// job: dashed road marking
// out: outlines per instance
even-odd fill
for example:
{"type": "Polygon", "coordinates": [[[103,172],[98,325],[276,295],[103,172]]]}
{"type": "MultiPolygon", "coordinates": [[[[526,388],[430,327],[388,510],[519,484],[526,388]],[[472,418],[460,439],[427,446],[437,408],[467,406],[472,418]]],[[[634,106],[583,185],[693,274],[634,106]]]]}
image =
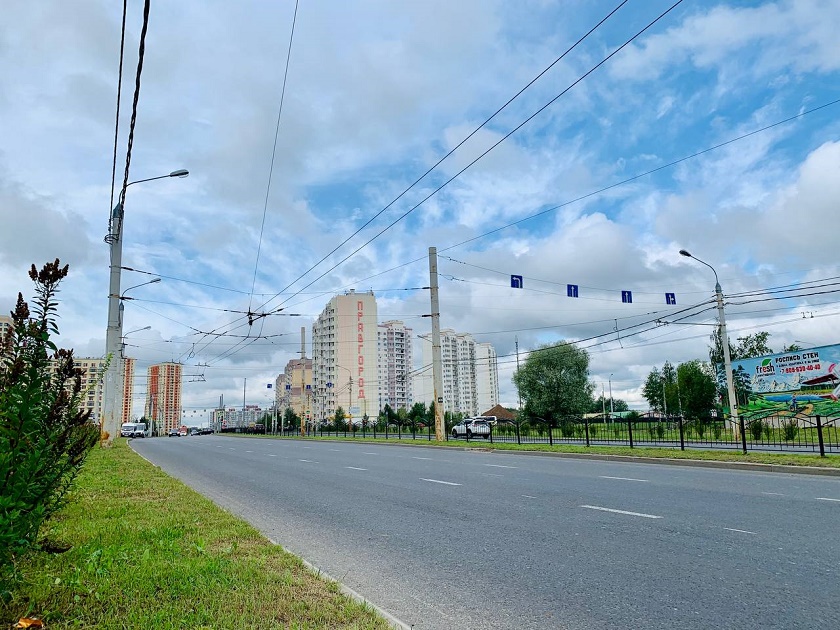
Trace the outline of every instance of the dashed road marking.
{"type": "Polygon", "coordinates": [[[761,494],[765,495],[776,496],[786,496],[782,493],[772,492],[762,492],[761,494]]]}
{"type": "Polygon", "coordinates": [[[317,462],[312,460],[304,459],[300,459],[297,461],[308,463],[319,463],[317,462]]]}
{"type": "Polygon", "coordinates": [[[648,514],[629,511],[622,510],[590,505],[582,505],[579,507],[583,508],[613,513],[633,516],[652,519],[659,519],[664,518],[661,516],[648,514]]]}
{"type": "Polygon", "coordinates": [[[514,469],[518,468],[516,466],[512,466],[495,464],[485,464],[485,466],[492,467],[503,468],[510,469],[514,469]]]}
{"type": "Polygon", "coordinates": [[[840,498],[817,497],[816,500],[826,501],[833,502],[840,502],[840,498]]]}
{"type": "Polygon", "coordinates": [[[649,482],[649,480],[633,478],[618,477],[612,476],[602,476],[604,475],[598,477],[605,479],[618,480],[628,481],[641,482],[649,482]]]}
{"type": "Polygon", "coordinates": [[[723,527],[724,530],[740,533],[752,535],[757,535],[757,533],[752,531],[737,529],[733,528],[723,527]]]}
{"type": "Polygon", "coordinates": [[[528,495],[523,494],[522,497],[533,499],[537,499],[537,497],[536,496],[528,495]]]}
{"type": "Polygon", "coordinates": [[[424,478],[420,478],[421,480],[429,482],[434,483],[452,486],[460,486],[463,484],[451,482],[433,479],[424,478]]]}
{"type": "Polygon", "coordinates": [[[414,456],[411,458],[419,460],[431,460],[431,458],[425,457],[420,457],[414,456]]]}
{"type": "Polygon", "coordinates": [[[357,467],[350,466],[346,466],[345,468],[353,470],[362,471],[367,471],[368,469],[357,467]]]}

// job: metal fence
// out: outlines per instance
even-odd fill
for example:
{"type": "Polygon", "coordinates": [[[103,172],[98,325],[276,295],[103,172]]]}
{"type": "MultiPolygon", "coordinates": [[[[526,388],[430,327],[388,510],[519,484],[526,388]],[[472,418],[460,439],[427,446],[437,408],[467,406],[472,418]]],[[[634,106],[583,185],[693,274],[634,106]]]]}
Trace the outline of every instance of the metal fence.
{"type": "MultiPolygon", "coordinates": [[[[678,416],[661,417],[645,416],[634,418],[606,417],[593,418],[568,416],[554,422],[496,423],[487,437],[457,438],[458,442],[503,442],[521,444],[574,444],[584,446],[667,447],[684,450],[695,448],[740,450],[745,453],[751,451],[769,451],[829,454],[840,454],[840,433],[837,417],[757,412],[738,417],[738,423],[718,417],[688,419],[678,416]]],[[[306,431],[309,436],[433,441],[435,437],[433,426],[379,426],[371,425],[344,428],[322,427],[306,431]]],[[[300,436],[299,428],[282,432],[286,436],[300,436]]],[[[452,427],[447,427],[446,441],[457,440],[450,433],[452,427]]]]}

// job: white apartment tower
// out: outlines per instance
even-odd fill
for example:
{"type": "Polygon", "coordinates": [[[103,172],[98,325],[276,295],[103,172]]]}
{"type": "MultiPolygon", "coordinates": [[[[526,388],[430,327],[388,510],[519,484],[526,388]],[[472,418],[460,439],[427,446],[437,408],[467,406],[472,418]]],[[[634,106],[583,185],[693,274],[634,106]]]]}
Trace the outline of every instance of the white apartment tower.
{"type": "Polygon", "coordinates": [[[412,329],[406,327],[403,321],[391,320],[378,325],[378,391],[381,408],[388,404],[395,410],[402,408],[408,410],[414,404],[412,381],[410,374],[413,362],[412,345],[412,329]]]}
{"type": "MultiPolygon", "coordinates": [[[[441,330],[441,349],[443,380],[444,411],[474,416],[493,406],[483,407],[484,401],[493,398],[498,399],[498,375],[495,353],[490,344],[477,344],[471,335],[466,333],[457,333],[451,329],[441,330]],[[481,373],[484,369],[488,370],[486,377],[481,373]],[[492,361],[487,359],[492,355],[492,361]]],[[[418,374],[414,381],[414,389],[417,399],[429,404],[433,401],[432,371],[430,367],[418,374]]],[[[431,366],[432,360],[431,337],[424,336],[422,344],[423,365],[431,366]]]]}
{"type": "Polygon", "coordinates": [[[174,362],[167,362],[159,364],[152,365],[147,368],[147,388],[145,410],[145,416],[154,423],[158,434],[165,435],[170,429],[181,427],[182,417],[181,401],[182,385],[182,365],[174,362]]]}
{"type": "Polygon", "coordinates": [[[314,324],[312,330],[312,390],[314,421],[328,420],[334,416],[336,409],[340,406],[353,421],[359,423],[364,415],[376,416],[380,408],[378,393],[377,305],[373,292],[357,293],[352,290],[330,300],[314,324]]]}
{"type": "Polygon", "coordinates": [[[477,413],[482,414],[499,404],[499,389],[497,355],[492,345],[488,343],[476,343],[475,348],[475,366],[477,413]]]}

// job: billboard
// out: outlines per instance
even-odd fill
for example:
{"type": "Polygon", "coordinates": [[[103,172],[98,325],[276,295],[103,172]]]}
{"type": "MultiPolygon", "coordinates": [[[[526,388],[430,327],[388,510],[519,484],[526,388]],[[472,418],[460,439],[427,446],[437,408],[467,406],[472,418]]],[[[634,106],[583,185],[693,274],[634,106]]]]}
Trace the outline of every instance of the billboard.
{"type": "Polygon", "coordinates": [[[840,344],[835,344],[790,352],[732,361],[732,368],[737,390],[742,393],[739,397],[739,407],[745,410],[768,409],[788,410],[813,415],[839,415],[840,409],[840,344]],[[746,406],[742,405],[748,397],[749,402],[746,406]]]}

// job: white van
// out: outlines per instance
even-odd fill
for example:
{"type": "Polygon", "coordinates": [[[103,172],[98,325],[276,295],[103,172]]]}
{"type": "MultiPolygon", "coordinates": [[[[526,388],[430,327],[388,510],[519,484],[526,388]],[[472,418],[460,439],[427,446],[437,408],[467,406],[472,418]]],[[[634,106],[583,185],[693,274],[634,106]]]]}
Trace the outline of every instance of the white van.
{"type": "Polygon", "coordinates": [[[146,427],[145,423],[124,423],[121,427],[121,437],[146,438],[146,427]]]}

